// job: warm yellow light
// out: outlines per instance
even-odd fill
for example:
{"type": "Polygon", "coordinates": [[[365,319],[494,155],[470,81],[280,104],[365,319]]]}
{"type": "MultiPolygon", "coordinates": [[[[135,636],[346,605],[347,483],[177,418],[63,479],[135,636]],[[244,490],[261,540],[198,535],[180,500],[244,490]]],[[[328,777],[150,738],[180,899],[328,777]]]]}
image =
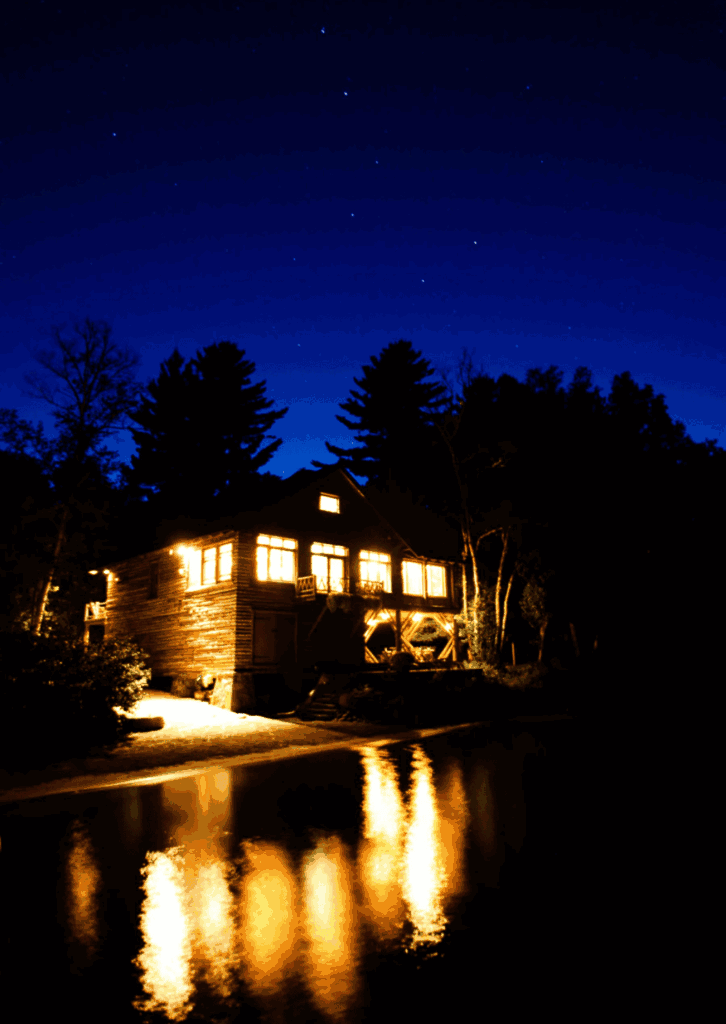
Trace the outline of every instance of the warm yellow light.
{"type": "Polygon", "coordinates": [[[93,575],[97,575],[98,574],[98,570],[89,570],[89,574],[93,575]]]}
{"type": "Polygon", "coordinates": [[[336,513],[339,513],[340,509],[339,499],[337,496],[321,493],[319,500],[319,508],[324,511],[336,513]]]}
{"type": "Polygon", "coordinates": [[[110,570],[106,569],[104,569],[103,572],[103,574],[108,575],[110,575],[110,570]]]}

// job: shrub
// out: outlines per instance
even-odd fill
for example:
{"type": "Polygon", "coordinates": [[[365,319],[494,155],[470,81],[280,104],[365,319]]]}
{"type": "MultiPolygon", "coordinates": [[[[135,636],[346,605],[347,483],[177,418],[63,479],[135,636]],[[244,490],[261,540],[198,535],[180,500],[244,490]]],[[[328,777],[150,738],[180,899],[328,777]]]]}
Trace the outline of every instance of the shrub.
{"type": "Polygon", "coordinates": [[[17,767],[42,758],[47,762],[60,756],[87,753],[91,748],[113,742],[123,731],[123,718],[118,711],[129,711],[138,700],[150,676],[143,651],[127,641],[111,641],[88,647],[80,640],[54,636],[34,636],[27,632],[0,632],[0,696],[3,712],[0,728],[0,747],[3,767],[17,767]]]}

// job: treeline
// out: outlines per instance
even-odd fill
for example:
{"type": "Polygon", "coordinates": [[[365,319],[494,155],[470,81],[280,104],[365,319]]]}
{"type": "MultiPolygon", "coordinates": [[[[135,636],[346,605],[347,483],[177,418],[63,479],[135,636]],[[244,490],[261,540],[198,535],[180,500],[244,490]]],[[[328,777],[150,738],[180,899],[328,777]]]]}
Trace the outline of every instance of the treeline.
{"type": "MultiPolygon", "coordinates": [[[[624,373],[615,377],[607,395],[594,385],[589,370],[580,367],[568,381],[557,367],[530,370],[522,381],[505,374],[495,380],[463,356],[456,379],[442,379],[408,341],[397,341],[370,358],[338,417],[354,437],[351,450],[327,445],[336,462],[366,481],[370,497],[404,534],[415,533],[423,546],[434,534],[455,531],[458,581],[464,605],[459,631],[471,662],[491,665],[533,660],[558,667],[598,657],[639,671],[656,700],[664,666],[718,660],[720,574],[724,563],[723,535],[716,520],[726,455],[713,441],[694,443],[670,416],[662,397],[624,373]]],[[[230,341],[210,345],[187,362],[175,351],[147,388],[137,385],[131,356],[113,344],[107,325],[86,321],[68,335],[57,331],[54,348],[40,357],[42,374],[35,382],[38,396],[52,405],[59,430],[53,442],[11,410],[3,412],[0,459],[5,485],[1,610],[6,628],[59,629],[79,624],[83,604],[94,597],[89,567],[165,543],[166,536],[276,500],[291,486],[263,469],[281,443],[271,432],[286,410],[275,410],[245,353],[230,341]],[[115,431],[130,427],[137,448],[130,466],[119,466],[107,445],[115,431]]]]}
{"type": "Polygon", "coordinates": [[[726,454],[714,441],[694,442],[649,385],[639,386],[627,372],[615,376],[608,394],[603,394],[586,368],[580,366],[567,383],[557,367],[530,370],[522,382],[505,373],[497,379],[474,367],[465,353],[455,380],[437,382],[431,366],[404,341],[389,346],[366,368],[344,410],[354,418],[338,417],[358,434],[354,452],[328,447],[352,471],[368,475],[384,492],[396,483],[429,509],[457,525],[460,544],[462,594],[465,608],[461,629],[472,661],[492,665],[535,658],[559,667],[594,658],[612,667],[611,688],[619,696],[636,674],[657,705],[662,699],[666,675],[719,663],[721,574],[725,563],[723,534],[718,519],[726,454]]]}

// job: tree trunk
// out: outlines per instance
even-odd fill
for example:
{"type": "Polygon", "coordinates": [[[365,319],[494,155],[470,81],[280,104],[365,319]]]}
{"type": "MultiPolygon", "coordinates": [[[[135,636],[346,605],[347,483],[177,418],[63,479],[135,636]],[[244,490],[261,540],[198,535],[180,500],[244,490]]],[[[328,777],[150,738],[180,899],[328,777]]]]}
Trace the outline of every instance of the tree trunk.
{"type": "Polygon", "coordinates": [[[538,662],[542,662],[543,658],[543,653],[545,640],[545,636],[549,621],[549,617],[546,617],[543,622],[542,626],[540,628],[540,638],[538,656],[538,662]]]}
{"type": "Polygon", "coordinates": [[[576,657],[580,658],[580,652],[578,643],[574,624],[570,621],[569,626],[574,648],[576,657]]]}
{"type": "Polygon", "coordinates": [[[65,538],[66,527],[70,516],[70,509],[67,503],[62,509],[61,519],[50,565],[43,581],[40,597],[34,609],[33,619],[31,625],[31,630],[34,635],[40,634],[48,598],[54,575],[65,538]]]}
{"type": "Polygon", "coordinates": [[[505,595],[502,617],[501,633],[499,641],[499,649],[501,654],[504,641],[506,624],[508,613],[508,607],[509,599],[514,577],[514,572],[513,572],[508,583],[505,595]]]}
{"type": "Polygon", "coordinates": [[[503,572],[503,567],[506,556],[508,543],[508,531],[504,533],[503,543],[503,547],[498,570],[495,592],[495,620],[497,635],[497,649],[498,651],[502,616],[500,606],[501,588],[503,572]]]}

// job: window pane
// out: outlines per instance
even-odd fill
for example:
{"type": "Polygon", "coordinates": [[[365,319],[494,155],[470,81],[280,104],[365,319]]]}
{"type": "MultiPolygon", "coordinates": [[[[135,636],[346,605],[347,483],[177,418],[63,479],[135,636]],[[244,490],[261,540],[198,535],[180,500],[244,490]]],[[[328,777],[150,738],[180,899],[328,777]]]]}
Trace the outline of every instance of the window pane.
{"type": "Polygon", "coordinates": [[[382,582],[385,592],[391,592],[391,566],[385,562],[390,561],[390,556],[383,553],[365,551],[361,551],[360,566],[360,577],[362,581],[382,582]]]}
{"type": "Polygon", "coordinates": [[[328,584],[328,560],[326,556],[319,554],[313,554],[311,561],[312,574],[316,576],[316,588],[322,590],[327,590],[328,584]]]}
{"type": "Polygon", "coordinates": [[[231,579],[232,571],[232,543],[223,544],[219,549],[219,581],[231,579]]]}
{"type": "Polygon", "coordinates": [[[335,513],[339,513],[339,499],[337,496],[322,494],[320,494],[319,507],[322,510],[335,513]]]}
{"type": "Polygon", "coordinates": [[[332,557],[329,560],[330,586],[331,591],[338,592],[342,592],[344,588],[344,563],[343,559],[332,557]]]}
{"type": "Polygon", "coordinates": [[[197,589],[201,584],[201,576],[202,554],[201,549],[190,549],[188,556],[188,564],[189,570],[188,589],[197,589]]]}
{"type": "Polygon", "coordinates": [[[426,569],[427,579],[427,592],[429,597],[446,597],[445,570],[445,566],[427,565],[426,569]]]}
{"type": "Polygon", "coordinates": [[[409,561],[402,561],[403,587],[404,594],[417,595],[423,596],[424,591],[423,584],[423,566],[421,563],[409,561]]]}
{"type": "Polygon", "coordinates": [[[285,579],[284,570],[284,559],[287,552],[279,548],[271,548],[269,554],[269,579],[275,581],[282,581],[285,579]]]}
{"type": "Polygon", "coordinates": [[[204,550],[203,555],[203,568],[202,581],[203,585],[208,585],[216,582],[216,556],[217,552],[216,548],[209,548],[204,550]]]}
{"type": "Polygon", "coordinates": [[[257,579],[263,581],[268,580],[268,553],[269,549],[266,546],[260,545],[257,548],[257,579]]]}
{"type": "Polygon", "coordinates": [[[294,582],[295,576],[295,556],[293,551],[284,549],[280,552],[281,556],[281,580],[288,582],[294,582]]]}

